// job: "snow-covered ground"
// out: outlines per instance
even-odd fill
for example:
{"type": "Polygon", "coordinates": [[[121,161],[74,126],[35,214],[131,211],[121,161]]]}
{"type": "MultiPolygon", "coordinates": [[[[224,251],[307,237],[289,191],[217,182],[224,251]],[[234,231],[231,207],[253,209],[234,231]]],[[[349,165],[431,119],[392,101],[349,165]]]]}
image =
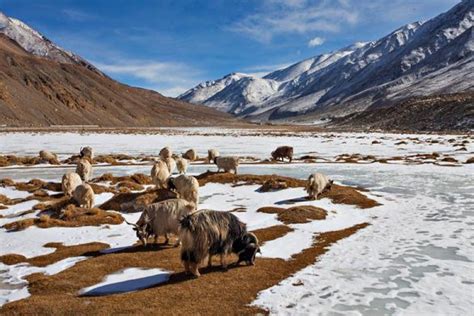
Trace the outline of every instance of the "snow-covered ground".
{"type": "MultiPolygon", "coordinates": [[[[367,194],[384,205],[364,210],[352,206],[336,204],[327,199],[296,203],[321,207],[328,211],[327,220],[290,225],[295,231],[263,245],[262,256],[287,259],[310,245],[315,234],[347,227],[368,221],[370,226],[336,244],[316,263],[300,271],[280,284],[260,293],[254,304],[264,307],[277,314],[417,314],[458,315],[471,313],[474,303],[474,255],[472,249],[474,237],[474,165],[464,165],[457,167],[445,167],[430,165],[348,164],[320,164],[244,165],[239,168],[239,173],[274,174],[305,178],[314,170],[327,174],[338,183],[363,187],[371,190],[367,194]]],[[[165,145],[171,145],[178,152],[193,146],[203,155],[212,146],[226,154],[254,155],[264,157],[277,145],[292,144],[298,154],[313,152],[330,155],[351,152],[370,154],[375,146],[386,155],[401,154],[393,142],[406,136],[364,134],[347,134],[345,139],[339,134],[332,138],[318,137],[222,136],[106,135],[12,134],[7,137],[2,136],[9,144],[0,143],[0,153],[36,154],[39,149],[46,148],[68,155],[76,152],[80,146],[91,145],[99,152],[144,153],[155,153],[165,145]],[[382,139],[382,145],[371,145],[373,139],[382,139]]],[[[98,241],[108,243],[112,248],[127,247],[136,241],[135,233],[125,224],[96,227],[60,228],[43,229],[32,227],[20,232],[10,233],[0,230],[0,254],[15,253],[31,257],[49,253],[55,249],[42,247],[49,242],[62,242],[69,245],[98,241]]],[[[260,206],[281,206],[282,202],[303,197],[305,193],[299,188],[263,193],[256,192],[257,186],[235,186],[210,183],[200,189],[201,207],[222,210],[245,208],[246,212],[234,212],[253,229],[279,224],[275,214],[256,213],[260,206]]],[[[0,264],[0,305],[9,300],[19,299],[28,295],[24,276],[44,268],[30,267],[26,270],[0,264]]],[[[16,180],[40,179],[58,181],[68,167],[0,168],[0,178],[10,177],[16,180]]],[[[406,150],[413,153],[452,152],[453,148],[447,141],[451,136],[417,135],[413,137],[437,139],[442,143],[428,144],[410,144],[406,150]]],[[[149,172],[151,166],[102,166],[94,168],[94,177],[106,172],[118,175],[149,172]]],[[[104,282],[115,284],[137,279],[128,273],[120,273],[124,279],[105,278],[104,282]]],[[[193,175],[216,167],[208,165],[192,165],[188,171],[193,175]]],[[[24,209],[25,205],[16,205],[0,211],[1,214],[11,214],[24,209]]],[[[0,193],[12,197],[26,197],[21,193],[3,188],[0,193]]],[[[135,222],[140,214],[123,214],[128,221],[135,222]]],[[[109,289],[108,284],[98,284],[95,288],[109,289]]],[[[157,275],[155,270],[150,277],[157,275]]]]}
{"type": "Polygon", "coordinates": [[[352,154],[373,155],[379,157],[403,156],[422,153],[430,154],[434,152],[449,155],[463,162],[473,156],[474,146],[474,137],[454,135],[424,135],[368,133],[300,133],[296,136],[289,136],[287,132],[267,132],[263,130],[250,130],[202,128],[198,129],[190,128],[186,129],[171,129],[171,133],[159,134],[138,134],[52,133],[0,133],[0,155],[8,154],[37,156],[40,150],[46,149],[59,154],[59,158],[62,159],[78,153],[80,148],[86,146],[92,146],[97,154],[121,153],[136,156],[141,154],[150,155],[158,155],[159,150],[165,146],[171,146],[176,153],[181,153],[190,148],[194,148],[200,156],[207,156],[208,149],[217,147],[222,155],[252,156],[261,159],[270,157],[270,153],[278,146],[289,145],[294,147],[295,157],[300,157],[306,155],[314,155],[329,159],[342,154],[352,154]],[[458,151],[459,147],[453,146],[467,140],[465,145],[466,151],[458,151]],[[403,140],[407,144],[396,144],[403,140]],[[373,144],[373,140],[381,142],[373,144]],[[454,138],[454,142],[447,141],[454,138]]]}

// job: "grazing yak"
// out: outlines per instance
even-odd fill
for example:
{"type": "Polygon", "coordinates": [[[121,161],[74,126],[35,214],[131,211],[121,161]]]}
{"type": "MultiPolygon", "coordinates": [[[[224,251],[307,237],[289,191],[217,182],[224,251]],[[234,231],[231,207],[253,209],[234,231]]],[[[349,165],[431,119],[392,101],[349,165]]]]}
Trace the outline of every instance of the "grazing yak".
{"type": "MultiPolygon", "coordinates": [[[[157,243],[159,235],[164,235],[166,240],[165,243],[169,244],[169,238],[168,234],[172,233],[173,234],[178,235],[179,219],[195,210],[194,204],[190,203],[183,199],[171,199],[148,205],[142,209],[142,213],[136,224],[134,224],[127,222],[127,224],[132,225],[136,233],[137,237],[145,247],[147,244],[147,239],[151,236],[155,236],[155,243],[157,243]]],[[[178,239],[175,245],[176,247],[180,243],[178,239]]]]}
{"type": "Polygon", "coordinates": [[[307,181],[306,190],[308,194],[310,199],[315,200],[319,195],[325,191],[330,190],[334,180],[330,180],[326,175],[319,173],[315,173],[310,175],[307,181]]]}
{"type": "Polygon", "coordinates": [[[229,172],[233,171],[235,175],[236,173],[237,175],[237,169],[239,165],[239,158],[237,157],[218,157],[216,158],[215,159],[215,164],[217,165],[218,171],[218,173],[221,169],[225,172],[229,172]]]}
{"type": "Polygon", "coordinates": [[[285,158],[287,158],[291,164],[293,157],[293,147],[289,146],[281,146],[271,153],[272,158],[275,160],[279,160],[284,161],[285,158]]]}
{"type": "Polygon", "coordinates": [[[222,268],[226,268],[225,256],[233,252],[238,252],[240,261],[240,255],[242,255],[242,261],[253,262],[254,255],[258,250],[258,245],[254,245],[253,242],[259,242],[246,231],[246,225],[239,220],[234,214],[227,212],[223,212],[208,210],[201,210],[183,217],[180,221],[179,237],[182,243],[181,252],[181,257],[186,273],[191,273],[196,277],[200,276],[199,269],[199,265],[208,258],[208,266],[212,265],[211,259],[213,255],[220,255],[222,268]]]}

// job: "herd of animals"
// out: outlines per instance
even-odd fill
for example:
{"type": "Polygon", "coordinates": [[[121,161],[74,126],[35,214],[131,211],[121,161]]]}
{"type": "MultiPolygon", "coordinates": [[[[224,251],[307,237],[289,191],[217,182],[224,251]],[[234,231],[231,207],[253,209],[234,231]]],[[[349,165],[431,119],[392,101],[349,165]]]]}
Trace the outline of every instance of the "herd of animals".
{"type": "MultiPolygon", "coordinates": [[[[200,275],[198,267],[208,259],[208,267],[212,265],[212,256],[219,255],[222,267],[227,268],[226,257],[232,253],[238,256],[237,266],[242,262],[250,265],[254,265],[256,255],[260,250],[258,239],[253,233],[247,231],[246,224],[242,222],[232,213],[202,209],[198,211],[199,197],[199,184],[196,178],[186,174],[188,162],[198,159],[196,152],[193,148],[185,152],[181,157],[174,155],[169,147],[164,147],[161,151],[151,170],[151,177],[154,185],[159,189],[168,189],[177,193],[178,198],[163,201],[145,206],[141,210],[141,215],[136,223],[126,223],[132,226],[142,244],[146,246],[149,238],[154,237],[156,243],[159,236],[164,236],[166,244],[170,242],[169,234],[174,234],[177,238],[174,245],[181,247],[181,257],[186,273],[190,273],[196,277],[200,275]],[[179,175],[171,176],[176,168],[179,175]]],[[[94,204],[94,191],[88,183],[92,177],[92,162],[94,158],[93,148],[85,147],[80,150],[79,159],[75,172],[68,172],[62,176],[62,188],[65,195],[71,197],[77,205],[81,207],[92,208],[94,204]]],[[[321,173],[314,173],[309,176],[306,187],[309,198],[314,200],[323,192],[330,189],[333,181],[321,173]]],[[[208,162],[216,164],[218,171],[232,172],[236,175],[239,164],[239,157],[222,157],[216,149],[209,149],[208,154],[208,162]]],[[[291,162],[293,157],[293,147],[287,146],[281,146],[271,153],[273,159],[291,162]]],[[[42,150],[39,155],[44,159],[58,159],[55,154],[42,150]]]]}

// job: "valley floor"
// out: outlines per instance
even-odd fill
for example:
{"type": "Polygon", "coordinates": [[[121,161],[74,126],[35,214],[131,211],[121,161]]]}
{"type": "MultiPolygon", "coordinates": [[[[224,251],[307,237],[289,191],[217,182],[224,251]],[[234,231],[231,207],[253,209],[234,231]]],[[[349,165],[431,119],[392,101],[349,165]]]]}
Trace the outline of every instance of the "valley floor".
{"type": "MultiPolygon", "coordinates": [[[[296,183],[280,191],[261,192],[261,183],[249,181],[243,176],[232,181],[210,180],[200,187],[200,207],[233,212],[263,241],[262,253],[253,267],[230,268],[226,273],[217,267],[202,269],[203,274],[198,280],[184,276],[177,249],[159,245],[146,249],[137,245],[134,232],[124,223],[93,226],[41,228],[41,221],[23,230],[11,231],[0,228],[0,295],[1,313],[136,313],[155,312],[216,314],[269,312],[273,314],[434,315],[463,315],[471,313],[474,303],[474,290],[472,241],[474,237],[474,173],[472,136],[466,135],[416,135],[302,132],[295,134],[271,131],[202,129],[176,129],[158,134],[48,133],[0,133],[0,179],[9,178],[0,188],[0,194],[10,199],[0,200],[0,225],[8,225],[20,220],[37,219],[42,211],[32,207],[57,193],[54,186],[66,171],[73,170],[75,166],[64,161],[84,146],[92,146],[103,160],[94,166],[94,178],[110,172],[116,177],[140,173],[149,174],[152,158],[157,156],[160,148],[170,145],[177,154],[193,147],[203,157],[209,148],[217,148],[222,155],[237,155],[243,157],[239,171],[241,175],[273,175],[305,180],[311,172],[321,172],[335,180],[337,187],[316,201],[306,200],[304,189],[296,183]],[[60,154],[61,165],[27,164],[18,157],[35,156],[43,148],[60,154]],[[270,152],[280,145],[294,146],[296,159],[292,164],[268,161],[270,152]],[[326,211],[324,218],[300,219],[286,209],[310,206],[326,211]],[[41,196],[14,185],[32,179],[52,182],[41,196]],[[263,207],[271,207],[271,213],[261,211],[263,207]]],[[[112,181],[98,180],[96,184],[109,189],[96,194],[96,207],[118,194],[117,184],[112,181]]],[[[187,170],[193,175],[216,170],[215,166],[199,159],[187,170]]],[[[132,223],[140,214],[113,211],[132,223]]],[[[151,190],[151,185],[143,184],[135,193],[151,190]]]]}

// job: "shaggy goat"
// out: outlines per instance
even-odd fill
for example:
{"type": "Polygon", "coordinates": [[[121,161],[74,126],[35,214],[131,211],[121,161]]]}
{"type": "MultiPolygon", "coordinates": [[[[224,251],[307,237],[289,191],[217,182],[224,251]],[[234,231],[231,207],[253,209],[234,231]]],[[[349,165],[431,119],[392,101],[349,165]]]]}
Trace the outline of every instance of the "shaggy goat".
{"type": "Polygon", "coordinates": [[[221,169],[225,171],[223,172],[228,172],[233,171],[235,175],[236,173],[237,175],[237,169],[239,165],[239,158],[237,157],[217,157],[215,160],[215,164],[217,165],[218,171],[218,173],[221,169]]]}
{"type": "Polygon", "coordinates": [[[172,157],[172,149],[171,151],[170,147],[165,147],[161,149],[159,153],[159,157],[164,160],[164,159],[172,157]]]}
{"type": "Polygon", "coordinates": [[[92,166],[90,162],[86,159],[80,159],[78,163],[77,162],[76,172],[81,178],[84,182],[88,182],[91,179],[92,175],[92,166]]]}
{"type": "Polygon", "coordinates": [[[240,257],[236,263],[238,266],[241,262],[245,262],[249,265],[255,265],[255,259],[257,252],[261,253],[258,240],[254,233],[246,233],[243,237],[236,240],[233,244],[232,248],[232,252],[236,253],[240,257]]]}
{"type": "Polygon", "coordinates": [[[185,174],[187,170],[188,166],[188,161],[186,159],[182,158],[176,158],[176,163],[177,169],[180,174],[185,174]]]}
{"type": "Polygon", "coordinates": [[[197,206],[199,202],[199,183],[195,177],[182,174],[174,178],[169,178],[168,183],[168,188],[177,192],[179,197],[184,199],[191,203],[193,203],[197,206]]]}
{"type": "Polygon", "coordinates": [[[88,158],[92,161],[94,157],[93,150],[91,147],[87,146],[80,149],[80,157],[83,158],[88,158]]]}
{"type": "Polygon", "coordinates": [[[79,207],[85,206],[87,208],[91,208],[94,204],[94,192],[92,188],[89,184],[85,183],[78,185],[74,191],[73,196],[74,201],[76,202],[79,207]]]}
{"type": "Polygon", "coordinates": [[[153,165],[153,166],[151,170],[151,177],[153,182],[158,189],[162,188],[166,189],[167,187],[167,181],[170,175],[170,173],[167,165],[164,161],[160,160],[153,165]]]}
{"type": "Polygon", "coordinates": [[[220,156],[219,152],[215,149],[209,149],[208,152],[208,159],[209,163],[215,163],[215,159],[220,156]]]}
{"type": "Polygon", "coordinates": [[[64,174],[62,178],[62,189],[65,195],[68,196],[72,196],[77,186],[81,185],[82,183],[81,177],[76,173],[74,172],[69,172],[65,174],[64,174]]]}
{"type": "Polygon", "coordinates": [[[281,146],[271,153],[273,159],[275,160],[279,160],[284,161],[284,158],[288,158],[290,163],[292,163],[291,162],[293,158],[293,147],[289,146],[281,146]]]}
{"type": "Polygon", "coordinates": [[[198,156],[195,150],[193,149],[189,149],[184,153],[182,154],[182,158],[189,159],[187,160],[194,161],[198,159],[198,156]]]}
{"type": "Polygon", "coordinates": [[[225,256],[232,252],[233,245],[235,241],[240,239],[247,234],[246,225],[240,221],[236,216],[231,213],[207,210],[202,210],[190,214],[184,217],[180,221],[179,237],[182,242],[181,253],[181,257],[186,273],[190,272],[197,278],[200,274],[198,269],[200,264],[208,257],[210,265],[211,256],[219,254],[221,258],[221,266],[226,269],[225,256]]]}
{"type": "Polygon", "coordinates": [[[176,164],[177,166],[175,159],[171,157],[169,157],[162,160],[166,163],[166,164],[168,168],[170,175],[173,174],[173,173],[176,168],[176,164]]]}
{"type": "MultiPolygon", "coordinates": [[[[141,241],[144,246],[146,246],[148,237],[155,235],[155,243],[157,243],[159,235],[164,235],[166,239],[165,243],[169,244],[169,238],[168,234],[172,233],[173,234],[178,235],[179,219],[195,210],[194,205],[183,199],[171,199],[156,203],[151,204],[143,208],[142,214],[136,224],[129,223],[127,224],[132,225],[137,234],[137,238],[141,241]]],[[[174,246],[179,246],[179,238],[174,246]]]]}
{"type": "Polygon", "coordinates": [[[39,153],[39,158],[40,156],[41,160],[46,161],[49,163],[57,164],[59,163],[58,159],[57,154],[45,150],[41,150],[39,153]]]}
{"type": "Polygon", "coordinates": [[[309,198],[315,200],[322,193],[327,190],[330,190],[333,183],[333,180],[331,180],[326,176],[320,173],[315,173],[310,175],[307,181],[306,190],[309,196],[309,198]]]}

